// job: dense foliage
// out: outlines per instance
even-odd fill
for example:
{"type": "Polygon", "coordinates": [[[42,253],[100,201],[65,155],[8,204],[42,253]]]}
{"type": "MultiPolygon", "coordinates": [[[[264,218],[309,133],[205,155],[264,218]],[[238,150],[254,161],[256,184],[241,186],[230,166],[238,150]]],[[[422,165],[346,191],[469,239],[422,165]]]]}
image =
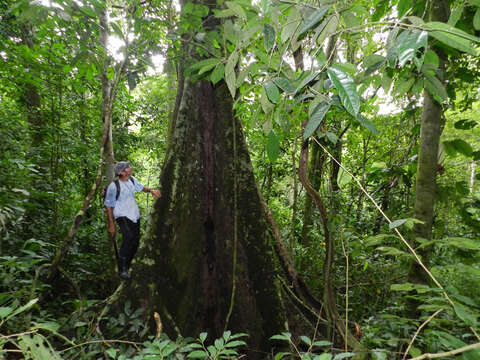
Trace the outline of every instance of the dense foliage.
{"type": "MultiPolygon", "coordinates": [[[[479,342],[480,289],[480,190],[479,61],[480,1],[355,0],[306,2],[276,1],[218,1],[215,10],[198,1],[185,3],[180,14],[173,3],[163,0],[141,1],[63,0],[47,1],[8,0],[0,3],[0,114],[2,119],[0,165],[0,357],[34,359],[125,359],[238,358],[245,349],[244,334],[226,333],[210,343],[205,332],[194,339],[179,337],[175,342],[162,333],[161,323],[128,302],[111,309],[120,284],[113,253],[106,234],[102,195],[97,194],[86,211],[55,279],[49,279],[50,266],[59,248],[67,242],[73,222],[95,182],[103,133],[102,73],[119,81],[113,104],[112,131],[116,159],[130,161],[140,182],[155,188],[159,180],[175,106],[178,76],[226,83],[235,103],[235,114],[242,122],[258,185],[273,214],[292,262],[309,289],[326,304],[326,320],[331,329],[320,335],[307,307],[298,313],[287,309],[289,324],[284,333],[271,338],[278,350],[264,358],[339,359],[357,356],[345,336],[338,334],[335,322],[342,322],[370,359],[399,359],[449,351],[479,342]],[[419,154],[428,110],[425,104],[429,96],[439,111],[439,150],[435,157],[433,227],[427,237],[418,233],[425,222],[415,210],[418,197],[419,154]],[[101,15],[107,13],[109,41],[121,45],[104,48],[101,39],[101,15]],[[222,32],[204,31],[206,19],[216,19],[222,32]],[[449,7],[447,21],[437,18],[438,4],[449,7]],[[151,62],[160,56],[165,60],[163,73],[151,62]],[[418,271],[414,265],[420,260],[430,272],[418,271]]],[[[152,199],[140,194],[137,199],[145,220],[151,211],[152,199]]],[[[480,348],[459,354],[465,360],[480,358],[480,348]]],[[[280,278],[282,298],[287,302],[290,286],[280,278]]],[[[452,352],[442,358],[457,358],[452,352]]]]}

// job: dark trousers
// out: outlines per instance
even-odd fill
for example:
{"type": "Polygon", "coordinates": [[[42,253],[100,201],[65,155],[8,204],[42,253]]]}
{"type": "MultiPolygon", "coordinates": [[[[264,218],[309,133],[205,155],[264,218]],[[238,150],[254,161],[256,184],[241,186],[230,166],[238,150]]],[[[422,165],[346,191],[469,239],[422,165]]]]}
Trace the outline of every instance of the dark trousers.
{"type": "Polygon", "coordinates": [[[120,228],[120,231],[122,235],[122,244],[119,253],[120,258],[125,258],[126,263],[128,269],[135,255],[139,245],[140,233],[140,219],[135,223],[126,217],[120,217],[116,219],[116,221],[120,228]]]}

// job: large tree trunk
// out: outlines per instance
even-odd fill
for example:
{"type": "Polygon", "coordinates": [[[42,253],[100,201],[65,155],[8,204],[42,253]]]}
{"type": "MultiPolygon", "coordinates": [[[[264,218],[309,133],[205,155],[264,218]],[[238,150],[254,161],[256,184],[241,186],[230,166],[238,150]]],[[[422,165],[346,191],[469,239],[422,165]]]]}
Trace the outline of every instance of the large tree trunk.
{"type": "MultiPolygon", "coordinates": [[[[443,112],[442,105],[437,102],[426,88],[424,91],[424,103],[421,122],[420,139],[414,207],[414,217],[422,221],[424,224],[416,224],[413,230],[413,234],[414,238],[421,237],[419,238],[430,239],[433,225],[437,167],[438,161],[438,151],[440,138],[443,128],[443,112]]],[[[438,21],[447,22],[449,15],[449,6],[446,0],[432,2],[429,12],[431,21],[438,21]]],[[[426,283],[428,279],[424,271],[416,262],[411,268],[409,276],[410,281],[426,283]]],[[[444,76],[446,56],[441,50],[437,50],[440,60],[439,72],[440,80],[444,83],[444,76]]],[[[431,248],[424,248],[418,251],[423,260],[427,267],[431,253],[431,248]]]]}
{"type": "MultiPolygon", "coordinates": [[[[233,115],[231,99],[225,84],[216,87],[205,81],[192,82],[187,79],[178,117],[173,128],[161,179],[162,197],[155,203],[150,232],[142,244],[133,271],[132,291],[128,291],[148,312],[158,311],[162,316],[166,330],[172,334],[176,325],[183,336],[194,336],[203,331],[218,337],[226,328],[236,332],[249,332],[249,349],[269,350],[270,346],[269,337],[283,329],[282,311],[274,278],[273,255],[264,215],[258,195],[251,164],[239,121],[233,115]]],[[[248,358],[259,358],[264,356],[251,352],[248,358]]]]}

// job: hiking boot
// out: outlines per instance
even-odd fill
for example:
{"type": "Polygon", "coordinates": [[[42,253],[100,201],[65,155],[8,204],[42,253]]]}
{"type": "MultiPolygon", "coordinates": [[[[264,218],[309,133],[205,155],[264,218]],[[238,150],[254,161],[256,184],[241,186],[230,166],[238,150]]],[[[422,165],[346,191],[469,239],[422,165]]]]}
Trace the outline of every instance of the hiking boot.
{"type": "Polygon", "coordinates": [[[127,268],[127,263],[126,258],[122,257],[120,257],[119,260],[119,277],[124,280],[129,280],[131,279],[131,275],[128,273],[127,268]]]}

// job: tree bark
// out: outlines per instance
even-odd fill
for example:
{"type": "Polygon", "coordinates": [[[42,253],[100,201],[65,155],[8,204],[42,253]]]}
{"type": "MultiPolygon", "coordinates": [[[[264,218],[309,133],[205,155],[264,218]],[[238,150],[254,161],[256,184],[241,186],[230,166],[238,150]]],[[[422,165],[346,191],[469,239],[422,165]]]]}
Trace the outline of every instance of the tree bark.
{"type": "MultiPolygon", "coordinates": [[[[171,137],[161,177],[162,198],[155,202],[150,232],[141,246],[133,272],[132,290],[127,291],[150,313],[157,311],[164,315],[166,332],[174,335],[176,326],[184,336],[194,336],[204,330],[214,337],[220,336],[227,326],[233,332],[249,332],[249,349],[270,350],[269,337],[283,330],[283,317],[274,277],[275,273],[271,259],[273,255],[265,218],[255,182],[248,152],[239,121],[233,115],[232,100],[224,83],[215,87],[210,83],[203,81],[193,82],[187,79],[179,112],[171,137]]],[[[258,353],[252,352],[248,358],[259,358],[258,353]]]]}
{"type": "MultiPolygon", "coordinates": [[[[416,224],[413,230],[414,239],[419,237],[426,239],[431,239],[434,215],[434,204],[435,200],[438,151],[440,138],[443,128],[444,119],[442,105],[436,101],[426,88],[424,91],[424,104],[422,112],[416,185],[414,205],[414,217],[422,221],[424,224],[416,224]]],[[[447,22],[449,15],[449,6],[447,0],[440,0],[431,3],[431,8],[429,9],[430,21],[436,21],[447,22]]],[[[428,280],[424,271],[416,262],[411,268],[409,275],[410,281],[423,283],[427,283],[428,280]]],[[[442,51],[437,49],[440,61],[439,69],[440,81],[445,84],[444,78],[445,66],[447,59],[446,55],[442,51]]],[[[431,248],[423,248],[418,250],[423,259],[425,265],[428,267],[429,260],[431,253],[431,248]]]]}

